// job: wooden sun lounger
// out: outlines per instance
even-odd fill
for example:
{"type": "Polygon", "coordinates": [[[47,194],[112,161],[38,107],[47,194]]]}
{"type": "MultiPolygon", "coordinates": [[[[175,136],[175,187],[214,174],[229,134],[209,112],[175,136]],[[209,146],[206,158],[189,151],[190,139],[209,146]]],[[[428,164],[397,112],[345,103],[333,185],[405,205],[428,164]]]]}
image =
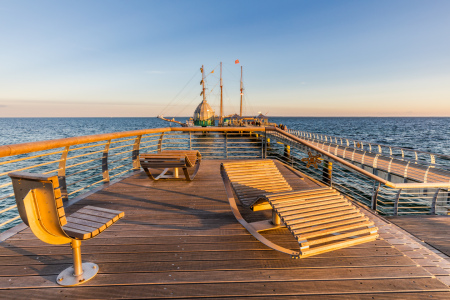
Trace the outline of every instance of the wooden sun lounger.
{"type": "Polygon", "coordinates": [[[66,286],[78,285],[92,279],[97,273],[99,269],[95,263],[82,263],[81,256],[81,241],[93,238],[124,216],[124,212],[92,206],[85,206],[70,216],[66,217],[61,194],[58,177],[24,172],[15,172],[8,174],[12,180],[14,192],[18,210],[21,218],[24,223],[31,228],[34,235],[44,242],[50,244],[63,244],[70,243],[73,253],[73,266],[67,268],[58,275],[56,282],[61,285],[66,286]]]}
{"type": "Polygon", "coordinates": [[[195,177],[199,169],[201,161],[201,155],[199,151],[195,150],[166,150],[159,153],[151,154],[140,154],[140,162],[141,166],[149,177],[154,180],[165,179],[184,179],[191,182],[195,177]],[[157,177],[153,176],[149,169],[151,168],[165,168],[157,177]],[[182,168],[185,177],[179,177],[178,168],[182,168]],[[173,169],[173,175],[165,175],[172,167],[173,169]],[[194,168],[193,173],[189,175],[188,168],[194,168]]]}
{"type": "Polygon", "coordinates": [[[272,160],[251,160],[225,163],[221,164],[221,172],[229,202],[232,210],[236,218],[253,236],[266,245],[281,252],[289,254],[294,258],[302,258],[375,240],[378,236],[376,227],[366,216],[345,197],[335,190],[329,187],[323,187],[295,192],[284,179],[272,160]],[[258,232],[277,228],[285,226],[299,243],[300,250],[296,251],[282,247],[272,242],[258,232]],[[238,209],[233,192],[244,207],[248,207],[254,210],[272,209],[272,220],[249,223],[244,220],[238,209]]]}

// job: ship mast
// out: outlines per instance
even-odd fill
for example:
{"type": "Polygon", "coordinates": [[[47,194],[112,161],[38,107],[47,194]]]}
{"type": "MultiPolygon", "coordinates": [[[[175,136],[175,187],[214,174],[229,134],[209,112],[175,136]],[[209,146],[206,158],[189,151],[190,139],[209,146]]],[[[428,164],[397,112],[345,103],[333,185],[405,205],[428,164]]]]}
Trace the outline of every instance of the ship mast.
{"type": "Polygon", "coordinates": [[[202,81],[203,93],[202,91],[203,97],[203,102],[206,102],[205,86],[205,77],[204,70],[204,66],[203,64],[201,69],[202,73],[202,81]]]}
{"type": "Polygon", "coordinates": [[[242,108],[243,92],[243,88],[242,73],[242,65],[241,67],[241,74],[240,89],[240,117],[242,117],[242,108]]]}
{"type": "Polygon", "coordinates": [[[220,113],[219,126],[222,126],[223,124],[223,88],[222,71],[222,62],[220,62],[220,113]]]}

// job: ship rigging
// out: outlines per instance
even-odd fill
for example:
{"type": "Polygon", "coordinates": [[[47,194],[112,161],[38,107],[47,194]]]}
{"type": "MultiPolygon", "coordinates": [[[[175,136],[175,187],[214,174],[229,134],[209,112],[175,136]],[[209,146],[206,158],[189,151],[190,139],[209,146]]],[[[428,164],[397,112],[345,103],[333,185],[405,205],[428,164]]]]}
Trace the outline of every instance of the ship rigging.
{"type": "MultiPolygon", "coordinates": [[[[257,116],[243,116],[243,99],[244,95],[243,74],[243,68],[241,65],[240,84],[240,104],[239,115],[235,114],[224,116],[223,107],[223,89],[222,66],[222,62],[220,62],[220,112],[219,116],[216,115],[214,110],[208,102],[207,99],[205,70],[203,64],[200,69],[202,76],[200,83],[202,90],[199,96],[202,96],[202,100],[194,111],[193,116],[185,123],[175,120],[175,118],[166,118],[161,114],[157,117],[165,121],[175,123],[183,127],[200,126],[204,127],[211,126],[216,126],[216,120],[218,126],[266,126],[270,124],[267,117],[261,113],[257,116]]],[[[213,71],[209,73],[214,73],[214,69],[213,71]]]]}

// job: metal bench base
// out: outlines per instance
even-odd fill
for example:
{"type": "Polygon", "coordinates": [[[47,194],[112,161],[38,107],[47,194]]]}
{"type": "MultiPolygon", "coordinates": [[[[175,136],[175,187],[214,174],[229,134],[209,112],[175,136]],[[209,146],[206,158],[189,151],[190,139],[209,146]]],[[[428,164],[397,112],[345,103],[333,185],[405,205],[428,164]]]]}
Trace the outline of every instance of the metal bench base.
{"type": "Polygon", "coordinates": [[[62,271],[58,276],[56,281],[59,285],[66,286],[73,286],[77,285],[82,284],[96,276],[99,270],[98,264],[87,262],[82,264],[82,269],[83,271],[81,275],[75,276],[74,273],[74,268],[75,267],[71,266],[62,271]]]}

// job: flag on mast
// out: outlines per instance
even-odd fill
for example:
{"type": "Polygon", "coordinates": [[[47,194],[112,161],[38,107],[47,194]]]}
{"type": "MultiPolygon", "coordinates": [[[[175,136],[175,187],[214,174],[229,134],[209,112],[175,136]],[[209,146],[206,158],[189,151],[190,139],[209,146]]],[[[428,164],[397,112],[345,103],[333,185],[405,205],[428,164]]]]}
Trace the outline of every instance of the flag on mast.
{"type": "Polygon", "coordinates": [[[239,60],[237,60],[239,59],[235,60],[235,64],[239,64],[239,60]]]}

